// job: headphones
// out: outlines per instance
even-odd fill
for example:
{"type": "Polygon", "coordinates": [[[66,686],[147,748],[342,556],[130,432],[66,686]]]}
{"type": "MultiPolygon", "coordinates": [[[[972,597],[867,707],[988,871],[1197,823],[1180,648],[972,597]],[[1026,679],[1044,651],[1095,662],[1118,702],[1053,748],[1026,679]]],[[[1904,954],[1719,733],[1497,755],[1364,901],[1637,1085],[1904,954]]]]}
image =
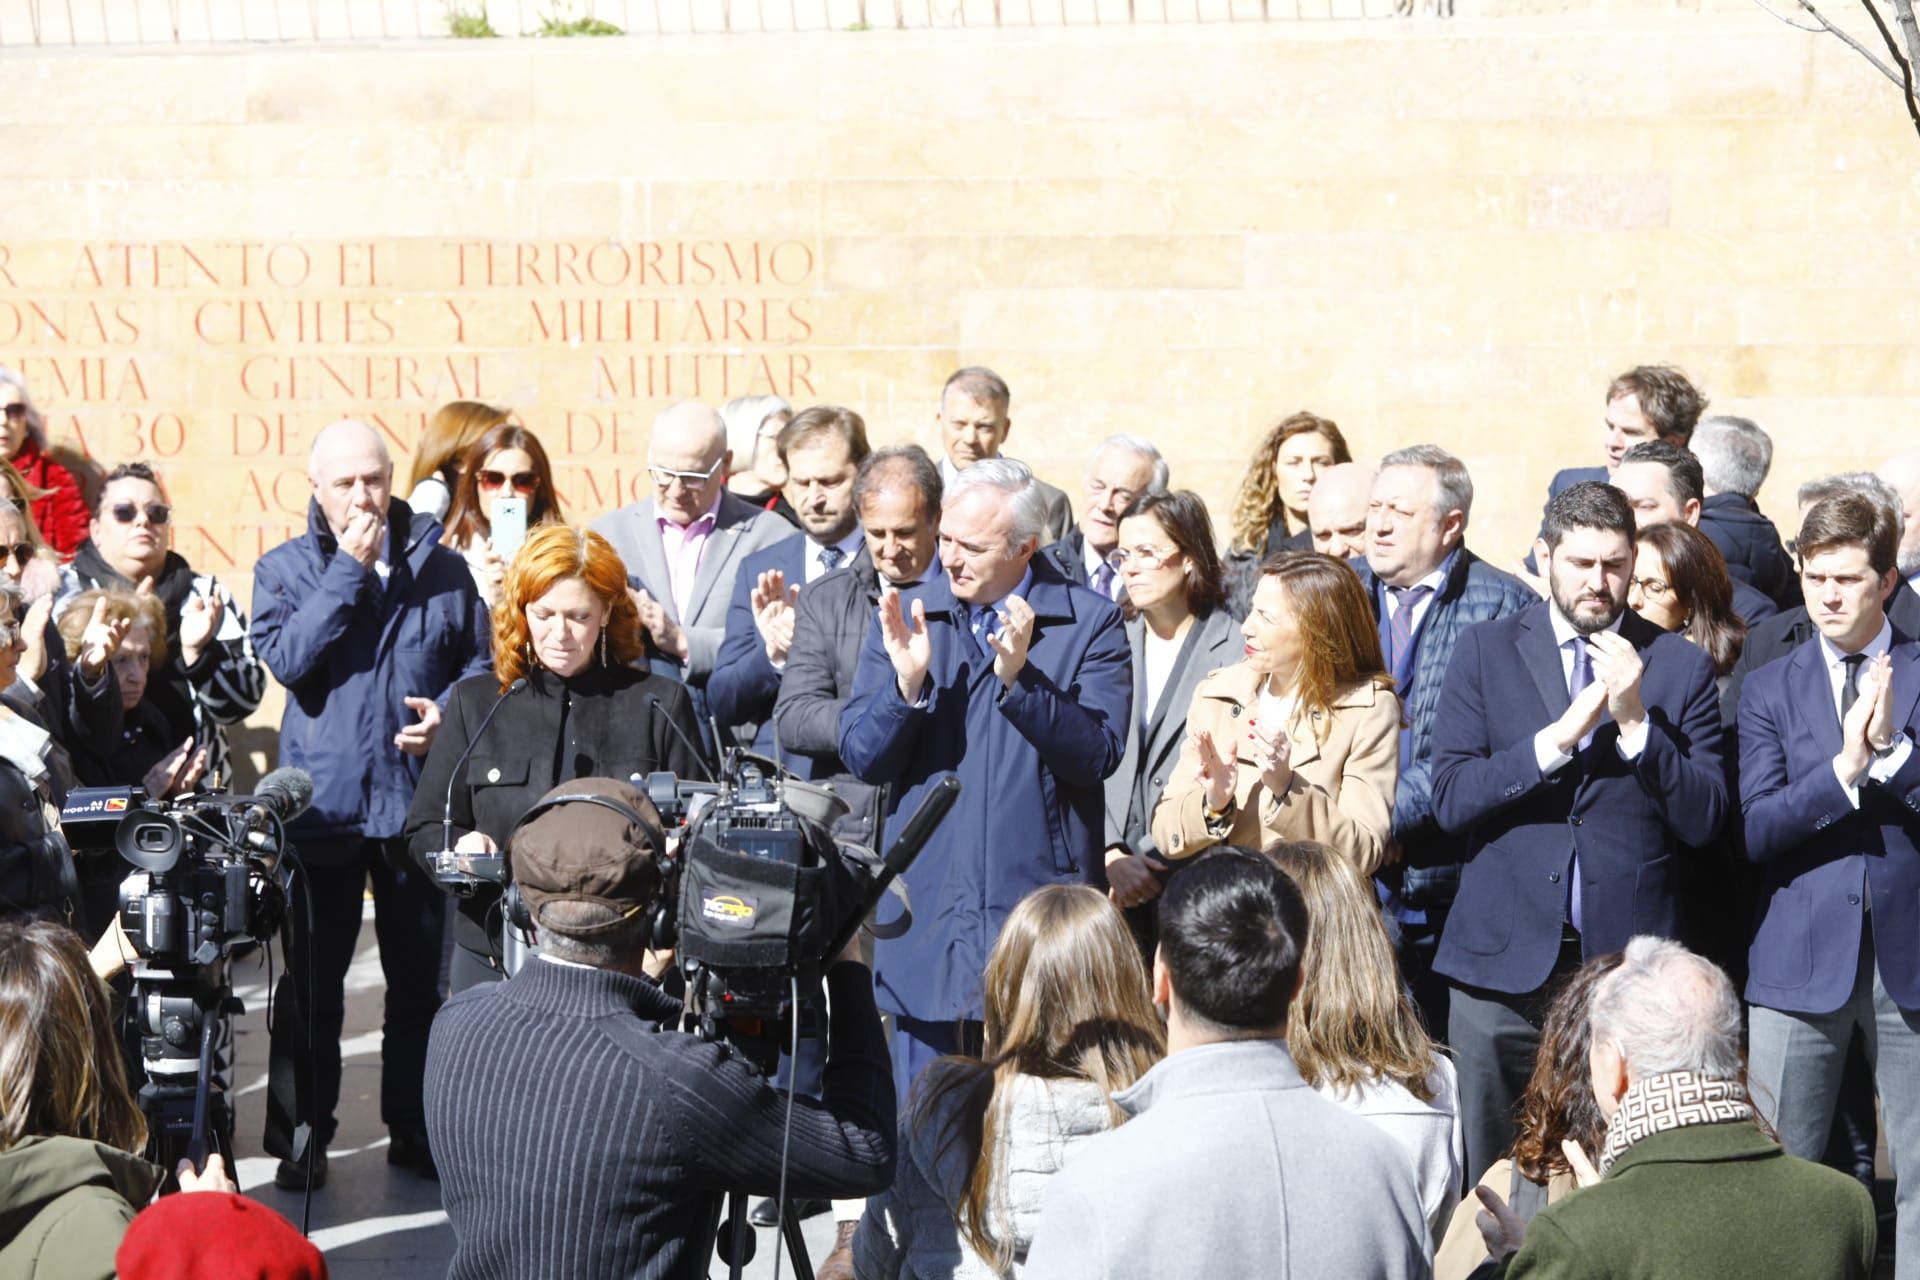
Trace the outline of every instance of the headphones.
{"type": "MultiPolygon", "coordinates": [[[[662,845],[650,841],[660,873],[660,890],[654,903],[644,911],[644,946],[650,950],[669,950],[677,943],[677,928],[670,896],[673,866],[662,845]]],[[[523,813],[508,836],[509,866],[513,840],[526,825],[553,809],[572,803],[593,804],[613,811],[644,832],[662,830],[657,820],[650,820],[622,801],[593,792],[578,792],[548,797],[536,803],[523,813]]],[[[509,918],[519,928],[530,931],[536,927],[529,908],[519,892],[517,880],[507,885],[504,906],[509,918]]]]}

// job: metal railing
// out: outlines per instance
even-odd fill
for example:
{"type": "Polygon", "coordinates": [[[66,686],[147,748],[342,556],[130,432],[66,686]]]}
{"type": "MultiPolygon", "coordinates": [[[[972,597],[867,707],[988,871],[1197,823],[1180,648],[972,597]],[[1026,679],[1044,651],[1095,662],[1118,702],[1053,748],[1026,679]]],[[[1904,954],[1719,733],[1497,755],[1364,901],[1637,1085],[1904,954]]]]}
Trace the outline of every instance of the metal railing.
{"type": "Polygon", "coordinates": [[[0,48],[346,42],[457,38],[592,36],[986,28],[1169,25],[1451,16],[1453,0],[0,0],[0,48]]]}

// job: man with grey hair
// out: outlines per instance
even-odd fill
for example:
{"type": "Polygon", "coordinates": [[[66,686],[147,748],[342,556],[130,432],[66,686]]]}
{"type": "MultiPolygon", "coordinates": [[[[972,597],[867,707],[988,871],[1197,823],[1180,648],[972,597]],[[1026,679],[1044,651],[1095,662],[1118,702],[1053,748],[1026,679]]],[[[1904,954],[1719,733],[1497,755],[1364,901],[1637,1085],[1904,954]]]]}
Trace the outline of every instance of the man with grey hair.
{"type": "Polygon", "coordinates": [[[1391,832],[1402,857],[1379,876],[1388,894],[1384,907],[1404,976],[1434,1036],[1446,1035],[1448,985],[1431,969],[1437,944],[1458,886],[1465,841],[1441,831],[1433,816],[1431,761],[1433,730],[1441,686],[1459,636],[1467,626],[1523,611],[1538,600],[1524,583],[1475,555],[1463,545],[1473,499],[1472,480],[1460,459],[1433,444],[1398,449],[1382,458],[1367,504],[1365,560],[1354,563],[1373,607],[1383,651],[1408,719],[1400,731],[1400,764],[1391,832]]]}
{"type": "Polygon", "coordinates": [[[1136,435],[1118,434],[1107,437],[1097,446],[1084,476],[1083,495],[1086,502],[1076,528],[1041,552],[1067,578],[1117,602],[1125,590],[1115,568],[1106,558],[1117,548],[1119,519],[1138,496],[1165,493],[1169,475],[1168,464],[1152,441],[1136,435]]]}
{"type": "Polygon", "coordinates": [[[1085,882],[1097,865],[1104,828],[1104,779],[1119,766],[1132,704],[1130,648],[1115,605],[1068,580],[1036,553],[1046,517],[1045,497],[1023,463],[989,458],[961,471],[947,484],[937,544],[944,572],[908,590],[886,589],[870,627],[840,724],[840,755],[850,771],[867,784],[888,786],[887,840],[891,840],[943,776],[956,773],[964,787],[955,808],[905,875],[915,921],[908,933],[876,945],[878,1002],[896,1015],[895,1085],[904,1101],[918,1071],[939,1055],[980,1051],[983,972],[1002,924],[1020,899],[1045,884],[1085,882]]]}
{"type": "Polygon", "coordinates": [[[1873,1274],[1877,1226],[1872,1201],[1863,1188],[1844,1175],[1789,1155],[1755,1123],[1755,1111],[1741,1078],[1740,1007],[1731,983],[1718,967],[1669,940],[1643,936],[1630,940],[1620,966],[1599,981],[1591,998],[1589,1067],[1594,1097],[1609,1123],[1605,1148],[1575,1163],[1585,1189],[1549,1205],[1528,1223],[1520,1222],[1497,1193],[1483,1186],[1475,1190],[1486,1209],[1476,1219],[1493,1258],[1474,1276],[1670,1276],[1701,1280],[1776,1276],[1807,1280],[1864,1280],[1873,1274]]]}
{"type": "Polygon", "coordinates": [[[1920,448],[1905,451],[1886,460],[1877,469],[1877,474],[1895,493],[1901,504],[1904,520],[1904,533],[1898,548],[1897,562],[1900,575],[1909,590],[1920,591],[1920,448]]]}
{"type": "MultiPolygon", "coordinates": [[[[936,427],[945,455],[940,462],[943,482],[950,485],[959,473],[979,461],[1001,457],[1001,449],[1011,430],[1010,390],[1005,380],[991,369],[972,365],[955,371],[944,384],[936,417],[936,427]]],[[[1045,512],[1041,545],[1050,545],[1064,539],[1074,523],[1068,494],[1035,478],[1045,512]]]]}
{"type": "Polygon", "coordinates": [[[1702,418],[1689,445],[1703,471],[1704,495],[1696,526],[1721,550],[1731,577],[1764,593],[1782,610],[1802,603],[1798,577],[1774,523],[1759,511],[1756,497],[1769,472],[1772,458],[1772,441],[1756,423],[1741,417],[1717,416],[1702,418]]]}
{"type": "MultiPolygon", "coordinates": [[[[289,913],[289,976],[300,999],[312,989],[314,1095],[300,1099],[295,1156],[280,1163],[275,1184],[292,1190],[324,1184],[340,1086],[345,976],[353,958],[369,877],[386,986],[381,1111],[392,1136],[388,1161],[434,1177],[420,1098],[428,1028],[436,1011],[445,897],[410,858],[401,832],[452,685],[491,669],[489,616],[461,556],[437,543],[439,527],[391,495],[392,461],[378,432],[360,422],[342,419],[324,428],[313,441],[308,465],[313,494],[306,533],[266,553],[254,567],[251,633],[254,650],[287,692],[278,764],[302,768],[313,777],[313,804],[288,825],[306,875],[306,909],[289,913]]],[[[276,1026],[298,1026],[300,1018],[282,1015],[276,1026]]]]}

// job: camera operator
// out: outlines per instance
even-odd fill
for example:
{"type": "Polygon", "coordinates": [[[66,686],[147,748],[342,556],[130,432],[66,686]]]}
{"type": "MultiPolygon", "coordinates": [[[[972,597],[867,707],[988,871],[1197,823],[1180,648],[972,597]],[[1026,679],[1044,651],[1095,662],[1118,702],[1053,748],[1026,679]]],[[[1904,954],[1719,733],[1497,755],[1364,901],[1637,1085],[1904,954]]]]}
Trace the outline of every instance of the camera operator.
{"type": "Polygon", "coordinates": [[[434,1022],[428,1054],[427,1114],[430,1138],[441,1166],[443,1201],[457,1240],[449,1277],[705,1276],[727,1192],[770,1195],[779,1189],[788,1105],[792,1107],[785,1188],[790,1197],[874,1194],[892,1182],[896,1117],[887,1056],[868,971],[851,942],[828,971],[830,1050],[821,1100],[782,1095],[726,1046],[674,1030],[681,1007],[656,984],[670,958],[647,949],[662,891],[664,834],[644,793],[624,782],[589,778],[564,783],[548,796],[595,796],[552,805],[525,822],[508,843],[512,874],[540,930],[541,953],[512,979],[455,995],[434,1022]]]}

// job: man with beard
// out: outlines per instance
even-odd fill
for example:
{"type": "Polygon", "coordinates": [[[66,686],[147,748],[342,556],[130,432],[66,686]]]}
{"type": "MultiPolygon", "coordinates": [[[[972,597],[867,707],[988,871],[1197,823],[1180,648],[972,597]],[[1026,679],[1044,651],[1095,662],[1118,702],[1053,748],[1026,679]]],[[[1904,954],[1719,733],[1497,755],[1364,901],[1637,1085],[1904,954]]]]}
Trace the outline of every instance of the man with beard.
{"type": "Polygon", "coordinates": [[[1644,933],[1676,938],[1680,925],[1674,859],[1711,842],[1729,805],[1713,671],[1703,650],[1627,611],[1625,598],[1635,559],[1635,525],[1627,497],[1613,486],[1586,481],[1552,499],[1536,553],[1546,572],[1551,597],[1530,609],[1466,629],[1457,644],[1436,711],[1433,747],[1433,808],[1440,827],[1466,837],[1466,862],[1433,968],[1451,981],[1448,1041],[1456,1052],[1469,1168],[1485,1169],[1512,1143],[1512,1109],[1532,1070],[1545,1006],[1556,978],[1644,933]]]}
{"type": "MultiPolygon", "coordinates": [[[[707,690],[710,710],[727,738],[771,758],[778,750],[772,719],[788,654],[795,638],[796,608],[802,587],[857,559],[864,546],[853,494],[857,470],[870,452],[863,420],[857,412],[822,404],[805,410],[780,430],[775,447],[789,476],[783,492],[803,531],[746,556],[735,581],[723,640],[707,690]]],[[[801,757],[781,761],[803,778],[810,776],[808,759],[801,757]]]]}

